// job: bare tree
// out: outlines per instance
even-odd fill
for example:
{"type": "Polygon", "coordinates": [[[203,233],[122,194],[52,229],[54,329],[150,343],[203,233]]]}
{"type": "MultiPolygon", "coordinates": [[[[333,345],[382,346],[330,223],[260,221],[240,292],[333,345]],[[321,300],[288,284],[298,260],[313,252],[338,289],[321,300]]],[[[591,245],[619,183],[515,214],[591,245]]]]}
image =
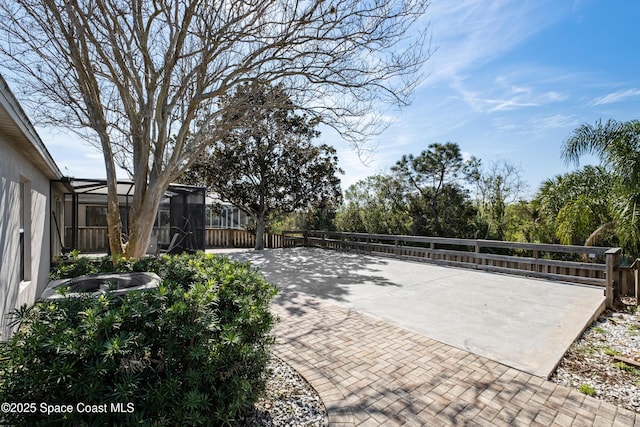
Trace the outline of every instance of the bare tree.
{"type": "Polygon", "coordinates": [[[504,159],[493,160],[484,170],[478,170],[473,179],[476,185],[476,195],[479,213],[488,226],[484,237],[489,238],[491,233],[497,240],[502,240],[504,236],[505,217],[507,205],[517,202],[526,192],[528,185],[522,176],[521,168],[504,159]]]}
{"type": "Polygon", "coordinates": [[[207,144],[223,135],[234,123],[220,120],[222,113],[216,100],[242,83],[255,80],[282,83],[308,114],[336,129],[353,143],[377,130],[375,116],[381,101],[405,106],[420,78],[420,66],[431,56],[426,24],[420,23],[429,3],[424,0],[183,0],[13,0],[0,3],[0,52],[6,59],[0,62],[8,73],[7,77],[24,89],[24,102],[30,104],[44,123],[71,128],[103,149],[109,191],[107,219],[112,253],[133,257],[142,256],[149,242],[153,221],[164,190],[194,161],[207,144]],[[131,204],[128,245],[121,242],[121,223],[116,192],[116,164],[128,169],[136,186],[131,204]]]}

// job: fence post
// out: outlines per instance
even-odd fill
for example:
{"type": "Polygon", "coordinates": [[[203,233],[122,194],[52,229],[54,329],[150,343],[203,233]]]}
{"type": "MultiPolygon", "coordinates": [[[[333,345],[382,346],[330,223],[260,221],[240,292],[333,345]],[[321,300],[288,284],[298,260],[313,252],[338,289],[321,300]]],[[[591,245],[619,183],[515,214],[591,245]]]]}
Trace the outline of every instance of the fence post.
{"type": "Polygon", "coordinates": [[[636,298],[636,305],[640,307],[640,295],[639,276],[638,267],[636,266],[637,267],[633,270],[634,274],[634,294],[636,298]]]}
{"type": "Polygon", "coordinates": [[[619,248],[611,248],[605,252],[606,268],[606,287],[605,291],[606,307],[610,309],[614,307],[615,296],[618,293],[616,289],[620,282],[619,277],[619,266],[618,266],[621,249],[619,248]]]}

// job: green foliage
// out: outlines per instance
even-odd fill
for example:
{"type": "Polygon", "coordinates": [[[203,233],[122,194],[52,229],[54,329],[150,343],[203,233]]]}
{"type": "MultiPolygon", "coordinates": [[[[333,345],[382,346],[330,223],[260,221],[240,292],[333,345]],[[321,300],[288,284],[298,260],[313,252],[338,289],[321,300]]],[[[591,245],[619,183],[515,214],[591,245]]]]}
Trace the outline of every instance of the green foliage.
{"type": "Polygon", "coordinates": [[[336,215],[336,208],[331,204],[327,204],[323,206],[313,207],[309,209],[297,211],[280,217],[275,220],[271,221],[267,228],[269,232],[277,234],[287,230],[319,230],[336,231],[335,221],[336,215]]]}
{"type": "Polygon", "coordinates": [[[529,242],[536,243],[547,242],[549,243],[553,241],[553,230],[546,228],[544,223],[537,221],[537,213],[536,208],[533,202],[519,201],[518,202],[507,205],[505,210],[504,223],[504,240],[508,241],[529,242]]]}
{"type": "Polygon", "coordinates": [[[439,190],[437,196],[434,188],[423,189],[422,193],[409,196],[409,211],[412,219],[411,228],[411,234],[417,235],[451,237],[466,238],[473,238],[477,236],[477,225],[475,221],[477,212],[470,199],[468,192],[458,185],[446,184],[439,190]],[[438,216],[433,216],[432,204],[434,200],[438,207],[438,216]]]}
{"type": "MultiPolygon", "coordinates": [[[[273,339],[269,334],[275,321],[269,310],[269,302],[277,291],[247,264],[232,262],[223,257],[198,254],[118,263],[115,271],[154,271],[164,279],[158,289],[117,296],[109,294],[43,301],[17,311],[15,321],[21,328],[9,341],[0,345],[0,360],[4,361],[0,375],[0,402],[44,402],[51,404],[71,404],[74,408],[70,414],[4,413],[4,422],[23,425],[220,425],[228,423],[250,407],[264,387],[265,369],[273,339]],[[80,413],[76,407],[78,403],[105,405],[105,413],[80,413]],[[111,404],[133,403],[133,413],[111,412],[111,404]]],[[[55,275],[59,277],[79,271],[90,272],[85,262],[79,259],[80,266],[57,267],[55,275]]],[[[106,265],[99,263],[92,266],[95,270],[106,265]]]]}
{"type": "Polygon", "coordinates": [[[453,142],[445,144],[431,144],[428,149],[416,156],[406,154],[398,161],[389,174],[380,174],[368,177],[351,186],[345,193],[345,204],[339,209],[336,219],[337,228],[344,231],[390,234],[407,234],[437,236],[474,237],[478,234],[475,222],[476,210],[470,200],[468,191],[463,188],[461,183],[470,179],[476,169],[477,161],[464,162],[459,146],[453,142]]]}
{"type": "Polygon", "coordinates": [[[441,236],[448,236],[467,237],[466,224],[471,223],[475,216],[475,210],[471,207],[464,206],[468,198],[466,192],[461,188],[460,183],[465,181],[469,182],[477,176],[478,161],[474,158],[464,162],[460,148],[456,143],[448,142],[444,144],[436,143],[432,144],[418,155],[404,155],[392,169],[402,183],[405,192],[412,200],[412,215],[414,222],[414,234],[441,236]],[[457,216],[455,224],[446,224],[452,214],[457,216]]]}
{"type": "MultiPolygon", "coordinates": [[[[478,223],[482,225],[482,233],[478,236],[488,239],[504,240],[511,225],[509,221],[514,215],[508,216],[507,211],[510,205],[516,203],[525,190],[527,186],[521,175],[520,169],[505,160],[494,160],[485,168],[481,168],[481,162],[476,160],[475,172],[471,177],[475,185],[478,214],[478,223]]],[[[523,240],[519,238],[514,240],[523,240]]]]}
{"type": "Polygon", "coordinates": [[[609,347],[604,347],[603,349],[603,353],[610,356],[620,356],[622,353],[619,351],[609,347]]]}
{"type": "Polygon", "coordinates": [[[80,257],[80,251],[75,249],[70,253],[71,259],[67,262],[61,259],[56,263],[50,272],[49,276],[53,280],[69,277],[75,277],[88,274],[94,274],[98,272],[98,270],[95,264],[91,259],[84,257],[80,257]]]}
{"type": "Polygon", "coordinates": [[[350,186],[345,193],[345,202],[339,210],[336,217],[336,225],[341,231],[361,232],[385,234],[409,234],[411,225],[411,218],[405,193],[401,183],[393,175],[373,175],[350,186]]]}
{"type": "Polygon", "coordinates": [[[568,161],[577,163],[583,154],[594,154],[599,157],[604,168],[610,173],[612,183],[606,188],[608,204],[611,206],[612,226],[621,245],[628,253],[637,255],[640,251],[640,120],[635,120],[620,122],[611,119],[604,123],[599,120],[594,125],[584,124],[575,129],[573,133],[564,143],[562,150],[563,157],[568,161]]]}
{"type": "Polygon", "coordinates": [[[281,215],[340,202],[341,196],[338,161],[335,149],[327,145],[314,145],[311,140],[319,136],[316,126],[318,122],[315,118],[295,113],[295,106],[288,96],[283,86],[272,86],[261,83],[253,83],[239,86],[235,92],[221,101],[222,108],[230,113],[223,115],[222,122],[232,118],[236,125],[210,147],[183,177],[185,183],[206,185],[209,189],[249,214],[256,220],[256,249],[261,249],[262,236],[267,222],[281,215]]]}
{"type": "Polygon", "coordinates": [[[627,372],[633,375],[640,376],[640,371],[636,368],[621,361],[620,362],[616,362],[612,364],[612,366],[619,369],[627,372]]]}
{"type": "Polygon", "coordinates": [[[576,244],[580,245],[589,244],[615,245],[619,243],[611,231],[614,214],[612,194],[613,176],[602,167],[586,166],[580,170],[552,178],[545,181],[540,188],[533,202],[538,214],[538,223],[554,234],[542,236],[553,240],[548,243],[556,241],[565,244],[576,244]]]}
{"type": "Polygon", "coordinates": [[[591,396],[596,396],[596,391],[591,385],[584,383],[579,386],[578,389],[581,393],[591,396]]]}

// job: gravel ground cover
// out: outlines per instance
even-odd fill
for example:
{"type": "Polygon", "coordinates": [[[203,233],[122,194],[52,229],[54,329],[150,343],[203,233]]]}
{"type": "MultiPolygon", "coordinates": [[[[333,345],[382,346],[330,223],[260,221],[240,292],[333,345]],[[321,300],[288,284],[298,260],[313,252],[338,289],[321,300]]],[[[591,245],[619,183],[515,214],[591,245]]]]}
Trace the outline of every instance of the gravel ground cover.
{"type": "Polygon", "coordinates": [[[552,377],[551,381],[577,389],[582,392],[615,404],[636,412],[640,412],[640,367],[633,362],[640,364],[640,309],[632,305],[625,305],[614,311],[607,311],[583,333],[581,337],[572,345],[552,377]]]}
{"type": "Polygon", "coordinates": [[[280,359],[273,356],[268,367],[271,372],[267,385],[266,395],[255,404],[252,413],[239,423],[242,426],[262,426],[266,427],[285,426],[297,426],[323,427],[328,425],[328,419],[325,407],[316,391],[292,368],[280,359]]]}

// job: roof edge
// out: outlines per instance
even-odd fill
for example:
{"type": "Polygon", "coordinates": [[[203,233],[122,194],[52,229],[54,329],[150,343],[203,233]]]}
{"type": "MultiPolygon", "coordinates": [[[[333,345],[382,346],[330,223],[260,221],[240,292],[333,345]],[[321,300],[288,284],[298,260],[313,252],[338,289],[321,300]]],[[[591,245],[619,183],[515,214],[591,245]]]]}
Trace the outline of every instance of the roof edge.
{"type": "Polygon", "coordinates": [[[35,148],[42,159],[45,162],[56,179],[60,179],[64,176],[48,150],[15,96],[3,76],[0,73],[0,104],[8,113],[21,132],[29,142],[35,148]]]}

